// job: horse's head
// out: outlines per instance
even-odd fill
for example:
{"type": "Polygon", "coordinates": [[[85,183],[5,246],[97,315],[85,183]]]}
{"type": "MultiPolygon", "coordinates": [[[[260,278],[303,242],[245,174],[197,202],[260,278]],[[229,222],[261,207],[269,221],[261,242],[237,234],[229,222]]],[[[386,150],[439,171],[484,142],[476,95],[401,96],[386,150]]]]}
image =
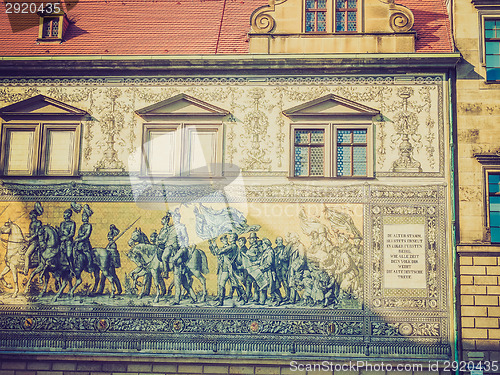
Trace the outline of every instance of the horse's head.
{"type": "Polygon", "coordinates": [[[0,229],[0,233],[3,234],[10,234],[12,229],[13,222],[9,219],[5,223],[0,229]]]}
{"type": "Polygon", "coordinates": [[[136,229],[132,232],[131,239],[133,241],[136,243],[141,243],[141,242],[143,238],[144,234],[140,228],[134,228],[136,229]]]}

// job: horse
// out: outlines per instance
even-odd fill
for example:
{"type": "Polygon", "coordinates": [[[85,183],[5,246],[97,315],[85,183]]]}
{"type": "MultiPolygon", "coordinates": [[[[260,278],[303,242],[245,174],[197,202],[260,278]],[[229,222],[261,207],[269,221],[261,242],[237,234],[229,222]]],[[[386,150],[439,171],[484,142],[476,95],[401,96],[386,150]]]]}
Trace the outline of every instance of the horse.
{"type": "Polygon", "coordinates": [[[106,278],[110,283],[112,289],[110,296],[112,298],[117,294],[122,294],[122,287],[120,282],[117,276],[110,251],[105,248],[101,248],[97,247],[92,249],[93,257],[97,266],[101,272],[100,273],[100,278],[95,281],[94,290],[99,285],[97,292],[97,294],[102,294],[104,290],[104,285],[106,278]]]}
{"type": "Polygon", "coordinates": [[[56,281],[56,293],[53,299],[54,302],[60,297],[63,291],[71,281],[69,263],[65,257],[65,253],[60,251],[60,244],[58,231],[50,225],[43,225],[37,233],[40,250],[44,250],[40,255],[39,263],[35,270],[31,273],[26,286],[25,293],[29,289],[31,282],[36,275],[39,274],[43,276],[44,283],[38,297],[41,298],[47,290],[49,278],[49,272],[53,275],[56,281]]]}
{"type": "Polygon", "coordinates": [[[159,302],[159,297],[165,295],[165,283],[161,275],[163,270],[162,263],[157,256],[157,246],[150,243],[145,234],[137,227],[132,234],[129,244],[131,248],[127,255],[137,266],[130,274],[133,280],[133,288],[135,289],[137,285],[137,279],[140,277],[144,277],[144,285],[139,297],[140,298],[149,293],[152,279],[154,281],[156,289],[155,303],[159,302]]]}
{"type": "Polygon", "coordinates": [[[4,280],[4,276],[10,271],[12,274],[14,285],[14,289],[13,297],[15,298],[19,294],[18,275],[18,271],[24,269],[24,261],[25,263],[24,255],[27,249],[28,244],[24,237],[24,236],[20,227],[9,219],[0,229],[0,234],[8,234],[5,258],[6,265],[0,274],[0,282],[6,287],[10,289],[13,287],[4,280]]]}
{"type": "MultiPolygon", "coordinates": [[[[186,266],[188,271],[186,276],[191,286],[192,282],[192,276],[196,277],[201,282],[203,289],[202,295],[199,302],[206,302],[207,292],[206,279],[203,275],[209,273],[207,257],[205,253],[194,245],[191,245],[188,250],[189,257],[186,263],[186,266]]],[[[134,243],[148,245],[147,251],[156,251],[157,247],[151,244],[150,243],[146,235],[142,232],[140,228],[136,228],[132,234],[130,244],[134,243]]],[[[133,277],[135,287],[137,278],[139,277],[138,271],[140,270],[136,269],[131,274],[133,277]]],[[[173,286],[172,282],[169,286],[169,293],[173,286]]],[[[139,263],[136,262],[140,269],[141,264],[139,259],[139,263]]],[[[145,279],[146,287],[149,280],[145,279]]],[[[143,248],[136,248],[139,250],[143,248]]],[[[161,261],[160,266],[161,268],[161,261]]]]}

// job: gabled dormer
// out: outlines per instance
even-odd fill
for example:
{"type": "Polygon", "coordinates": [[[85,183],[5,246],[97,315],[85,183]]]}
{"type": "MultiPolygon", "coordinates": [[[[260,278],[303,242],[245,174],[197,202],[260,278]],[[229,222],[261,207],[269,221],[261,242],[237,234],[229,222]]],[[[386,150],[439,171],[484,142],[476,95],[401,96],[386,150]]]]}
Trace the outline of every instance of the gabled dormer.
{"type": "Polygon", "coordinates": [[[69,21],[60,4],[55,3],[53,4],[49,3],[43,11],[38,12],[39,17],[39,30],[37,42],[55,42],[62,43],[65,32],[69,24],[69,21]]]}
{"type": "Polygon", "coordinates": [[[415,32],[411,31],[414,21],[411,10],[401,5],[395,4],[394,0],[287,0],[281,1],[269,0],[269,5],[258,8],[253,13],[251,18],[250,53],[406,53],[415,51],[415,32]]]}

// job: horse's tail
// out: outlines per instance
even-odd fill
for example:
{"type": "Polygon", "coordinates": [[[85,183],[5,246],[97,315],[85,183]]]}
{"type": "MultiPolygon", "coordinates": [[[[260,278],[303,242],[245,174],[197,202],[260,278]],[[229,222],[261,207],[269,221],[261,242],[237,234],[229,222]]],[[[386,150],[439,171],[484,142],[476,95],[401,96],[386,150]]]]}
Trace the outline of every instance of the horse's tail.
{"type": "Polygon", "coordinates": [[[200,252],[201,258],[201,272],[204,274],[208,274],[209,272],[208,263],[206,255],[204,251],[200,250],[197,250],[200,252]]]}

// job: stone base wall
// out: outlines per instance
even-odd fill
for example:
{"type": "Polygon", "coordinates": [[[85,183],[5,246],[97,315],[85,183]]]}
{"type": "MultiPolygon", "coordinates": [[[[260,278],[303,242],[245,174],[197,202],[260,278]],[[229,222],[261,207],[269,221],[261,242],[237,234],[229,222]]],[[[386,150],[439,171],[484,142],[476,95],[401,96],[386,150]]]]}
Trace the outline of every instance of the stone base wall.
{"type": "MultiPolygon", "coordinates": [[[[405,375],[452,375],[452,372],[441,369],[434,371],[429,371],[427,361],[420,362],[424,368],[420,370],[400,371],[376,371],[372,369],[359,369],[354,371],[316,370],[309,371],[290,368],[290,361],[248,360],[228,359],[208,360],[179,358],[161,359],[157,357],[153,358],[83,357],[43,356],[16,356],[0,355],[0,375],[150,375],[197,375],[201,374],[208,375],[219,375],[223,374],[230,375],[388,375],[392,374],[405,375]]],[[[323,358],[313,362],[300,361],[301,364],[317,364],[327,359],[323,358]]],[[[399,363],[409,363],[384,361],[385,364],[391,363],[395,366],[399,363]]]]}
{"type": "Polygon", "coordinates": [[[500,307],[499,303],[500,289],[500,253],[479,254],[475,253],[461,253],[460,258],[461,327],[462,335],[463,360],[500,361],[500,307]]]}

